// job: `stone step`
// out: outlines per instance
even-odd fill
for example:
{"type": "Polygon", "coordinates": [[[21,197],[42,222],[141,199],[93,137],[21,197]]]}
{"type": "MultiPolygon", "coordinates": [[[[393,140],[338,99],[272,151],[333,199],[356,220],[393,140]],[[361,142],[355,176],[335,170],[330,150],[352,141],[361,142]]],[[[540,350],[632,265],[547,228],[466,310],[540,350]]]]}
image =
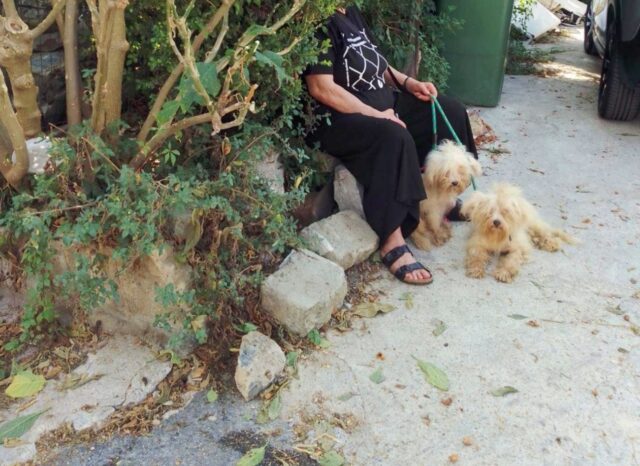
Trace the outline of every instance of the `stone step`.
{"type": "Polygon", "coordinates": [[[308,243],[308,247],[314,252],[338,264],[345,270],[366,260],[371,254],[377,250],[379,241],[378,237],[368,224],[357,212],[350,210],[345,210],[313,224],[302,230],[301,236],[308,243]]]}
{"type": "Polygon", "coordinates": [[[339,164],[335,167],[334,174],[334,198],[338,206],[340,211],[350,210],[354,211],[363,218],[365,218],[362,201],[364,189],[347,168],[343,164],[339,164]]]}
{"type": "Polygon", "coordinates": [[[310,251],[303,249],[292,252],[283,262],[279,269],[264,281],[261,288],[261,304],[264,310],[270,314],[290,331],[299,335],[304,336],[314,328],[319,328],[330,320],[333,310],[341,306],[347,292],[347,283],[345,273],[341,266],[310,251]]]}

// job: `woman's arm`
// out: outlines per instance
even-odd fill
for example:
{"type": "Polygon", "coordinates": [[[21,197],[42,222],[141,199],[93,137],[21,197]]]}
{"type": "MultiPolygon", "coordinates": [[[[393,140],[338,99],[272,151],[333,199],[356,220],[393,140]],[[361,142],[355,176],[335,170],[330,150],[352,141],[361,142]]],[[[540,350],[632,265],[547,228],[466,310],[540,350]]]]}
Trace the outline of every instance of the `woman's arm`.
{"type": "Polygon", "coordinates": [[[365,104],[345,89],[334,82],[333,76],[329,74],[312,74],[305,77],[308,89],[312,97],[321,103],[341,113],[349,114],[354,113],[358,113],[372,117],[389,119],[406,128],[406,125],[399,118],[395,116],[395,112],[391,109],[384,111],[377,110],[365,104]]]}
{"type": "Polygon", "coordinates": [[[431,95],[437,97],[437,89],[431,82],[422,82],[410,77],[390,66],[389,66],[385,73],[385,81],[391,85],[396,86],[396,83],[390,73],[392,73],[400,84],[405,86],[407,91],[412,94],[417,98],[424,101],[430,101],[431,95]]]}

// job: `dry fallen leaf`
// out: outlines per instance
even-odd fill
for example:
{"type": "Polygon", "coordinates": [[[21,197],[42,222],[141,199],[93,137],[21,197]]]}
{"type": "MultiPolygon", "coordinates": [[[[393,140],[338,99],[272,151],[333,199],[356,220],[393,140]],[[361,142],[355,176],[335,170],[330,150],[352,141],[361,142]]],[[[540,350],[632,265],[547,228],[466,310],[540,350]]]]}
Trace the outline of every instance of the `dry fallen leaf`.
{"type": "Polygon", "coordinates": [[[447,397],[449,398],[445,398],[441,399],[441,404],[442,404],[447,407],[451,405],[453,400],[452,399],[451,397],[447,397]]]}
{"type": "Polygon", "coordinates": [[[6,448],[13,448],[27,444],[28,443],[18,438],[5,438],[3,441],[3,446],[6,448]]]}
{"type": "Polygon", "coordinates": [[[380,312],[384,313],[388,313],[396,309],[395,307],[389,304],[379,303],[363,303],[358,305],[353,308],[353,313],[356,315],[367,318],[373,318],[380,312]]]}
{"type": "Polygon", "coordinates": [[[32,396],[42,390],[46,383],[45,378],[41,375],[33,374],[32,370],[21,372],[15,375],[10,385],[5,391],[6,395],[13,398],[23,398],[32,396]]]}
{"type": "Polygon", "coordinates": [[[71,390],[76,389],[88,383],[93,381],[98,380],[104,376],[104,374],[92,374],[94,375],[72,373],[67,376],[62,383],[58,388],[59,391],[71,390]]]}
{"type": "Polygon", "coordinates": [[[51,368],[50,366],[45,375],[46,380],[47,379],[51,379],[57,377],[57,375],[61,373],[62,371],[62,367],[58,366],[52,366],[51,368]]]}

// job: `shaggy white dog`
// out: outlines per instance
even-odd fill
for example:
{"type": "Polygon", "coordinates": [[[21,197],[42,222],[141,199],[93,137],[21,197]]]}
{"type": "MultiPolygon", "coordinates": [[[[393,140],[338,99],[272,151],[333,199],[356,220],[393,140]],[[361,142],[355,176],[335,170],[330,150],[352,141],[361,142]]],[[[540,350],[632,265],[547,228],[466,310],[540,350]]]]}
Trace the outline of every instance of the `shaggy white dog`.
{"type": "Polygon", "coordinates": [[[481,166],[471,153],[467,152],[464,146],[450,141],[445,141],[428,154],[423,180],[428,198],[420,203],[420,221],[419,225],[411,237],[417,247],[424,250],[429,250],[435,246],[440,246],[452,237],[451,227],[445,218],[447,214],[455,205],[457,197],[468,188],[471,183],[472,176],[478,176],[482,174],[481,166]]]}
{"type": "Polygon", "coordinates": [[[551,227],[541,219],[537,211],[523,196],[520,188],[507,184],[498,184],[488,193],[475,192],[463,205],[461,213],[470,219],[472,226],[472,232],[468,241],[465,262],[467,276],[478,278],[484,277],[486,268],[493,254],[499,255],[498,263],[494,273],[495,279],[502,282],[511,282],[518,272],[522,264],[528,260],[529,254],[533,246],[546,251],[554,252],[559,250],[563,242],[571,244],[575,242],[572,237],[563,231],[551,227]]]}

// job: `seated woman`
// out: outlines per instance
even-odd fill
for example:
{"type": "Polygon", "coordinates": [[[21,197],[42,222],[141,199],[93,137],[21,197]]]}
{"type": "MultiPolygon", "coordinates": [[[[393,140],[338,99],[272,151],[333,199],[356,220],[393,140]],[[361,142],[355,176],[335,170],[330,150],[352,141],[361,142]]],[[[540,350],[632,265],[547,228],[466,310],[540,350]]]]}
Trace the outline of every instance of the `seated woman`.
{"type": "MultiPolygon", "coordinates": [[[[391,67],[372,42],[372,36],[359,10],[355,7],[340,8],[330,18],[320,40],[330,39],[331,46],[315,65],[309,66],[304,75],[309,93],[317,102],[316,114],[330,116],[321,120],[320,125],[307,137],[310,143],[320,143],[321,149],[339,159],[364,187],[363,207],[367,221],[380,238],[380,251],[384,263],[397,278],[407,283],[422,285],[431,283],[433,278],[429,270],[415,259],[403,239],[412,233],[419,223],[419,204],[426,196],[420,171],[433,142],[430,97],[438,95],[435,86],[409,77],[391,67]],[[389,86],[394,85],[406,93],[398,94],[389,86]]],[[[477,154],[466,110],[462,105],[451,99],[442,96],[438,99],[453,127],[468,151],[477,154]]],[[[437,122],[437,141],[454,138],[441,120],[437,122]]]]}

